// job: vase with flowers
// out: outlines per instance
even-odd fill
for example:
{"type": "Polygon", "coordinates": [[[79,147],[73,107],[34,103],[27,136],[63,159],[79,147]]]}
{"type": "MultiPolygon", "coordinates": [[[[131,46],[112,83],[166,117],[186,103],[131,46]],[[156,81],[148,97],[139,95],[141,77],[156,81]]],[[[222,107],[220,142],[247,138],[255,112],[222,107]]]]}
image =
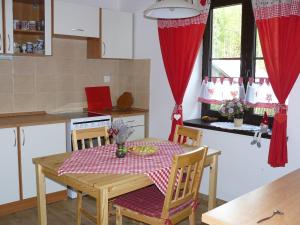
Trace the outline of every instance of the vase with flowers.
{"type": "Polygon", "coordinates": [[[219,111],[221,115],[226,117],[229,119],[233,119],[234,121],[234,125],[235,127],[239,127],[242,126],[243,122],[243,118],[245,111],[247,108],[247,107],[243,101],[239,99],[235,98],[231,100],[226,100],[222,106],[221,107],[219,111]]]}
{"type": "Polygon", "coordinates": [[[120,119],[120,120],[114,120],[109,131],[110,136],[113,137],[117,147],[116,152],[116,156],[119,158],[124,158],[127,152],[127,148],[125,147],[125,143],[126,141],[133,132],[134,130],[133,128],[129,127],[120,119]]]}

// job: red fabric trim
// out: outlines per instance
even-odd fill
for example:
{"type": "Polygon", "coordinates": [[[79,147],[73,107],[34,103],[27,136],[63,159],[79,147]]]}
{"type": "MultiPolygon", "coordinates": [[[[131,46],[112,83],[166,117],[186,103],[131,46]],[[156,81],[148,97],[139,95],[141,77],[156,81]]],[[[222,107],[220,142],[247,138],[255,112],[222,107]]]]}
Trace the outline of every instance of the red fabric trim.
{"type": "Polygon", "coordinates": [[[269,2],[275,2],[273,3],[265,4],[265,1],[259,0],[252,0],[254,12],[255,19],[258,20],[265,20],[278,17],[299,16],[300,16],[300,1],[291,1],[281,2],[273,0],[269,2]]]}

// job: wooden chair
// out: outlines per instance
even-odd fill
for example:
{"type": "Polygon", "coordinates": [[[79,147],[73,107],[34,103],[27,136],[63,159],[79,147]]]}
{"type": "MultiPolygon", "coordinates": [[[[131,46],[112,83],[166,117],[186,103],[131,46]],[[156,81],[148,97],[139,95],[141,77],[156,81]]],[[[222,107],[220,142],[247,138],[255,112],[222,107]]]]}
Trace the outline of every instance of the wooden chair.
{"type": "Polygon", "coordinates": [[[198,149],[181,155],[174,156],[172,167],[168,184],[166,195],[164,196],[155,185],[150,186],[127,194],[119,197],[114,202],[116,209],[116,225],[122,225],[122,215],[144,223],[155,225],[175,224],[188,217],[190,225],[195,225],[195,206],[198,200],[198,192],[203,172],[204,163],[208,148],[206,147],[202,147],[198,149]]]}
{"type": "MultiPolygon", "coordinates": [[[[109,144],[109,139],[108,128],[106,127],[102,127],[100,128],[95,128],[85,129],[75,130],[72,132],[72,136],[73,150],[76,151],[82,149],[90,148],[103,145],[109,144]],[[78,147],[81,146],[81,148],[78,147]]],[[[77,194],[77,225],[81,225],[81,216],[82,214],[86,216],[87,218],[96,223],[97,220],[96,217],[83,208],[82,200],[83,194],[83,193],[78,191],[77,194]]]]}
{"type": "Polygon", "coordinates": [[[179,125],[176,125],[175,134],[174,132],[174,137],[173,141],[176,143],[180,144],[184,144],[198,147],[199,146],[201,145],[202,139],[203,134],[201,130],[196,129],[179,125]]]}

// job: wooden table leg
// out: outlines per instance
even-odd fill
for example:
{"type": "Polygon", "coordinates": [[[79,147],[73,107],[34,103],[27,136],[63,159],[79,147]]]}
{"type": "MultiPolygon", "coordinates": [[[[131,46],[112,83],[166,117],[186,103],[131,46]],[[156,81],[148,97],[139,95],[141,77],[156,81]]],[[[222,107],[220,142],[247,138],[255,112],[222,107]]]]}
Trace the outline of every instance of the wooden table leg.
{"type": "Polygon", "coordinates": [[[100,189],[99,192],[97,200],[97,225],[108,225],[108,193],[107,189],[100,189]]]}
{"type": "Polygon", "coordinates": [[[212,159],[212,162],[210,166],[209,179],[209,193],[208,206],[208,210],[210,210],[216,207],[216,198],[217,184],[218,166],[218,155],[214,155],[212,159]]]}
{"type": "Polygon", "coordinates": [[[45,176],[42,170],[42,166],[37,164],[36,165],[36,176],[37,194],[37,203],[38,215],[38,219],[39,225],[47,225],[47,220],[46,203],[46,199],[45,188],[46,190],[45,183],[45,176]]]}

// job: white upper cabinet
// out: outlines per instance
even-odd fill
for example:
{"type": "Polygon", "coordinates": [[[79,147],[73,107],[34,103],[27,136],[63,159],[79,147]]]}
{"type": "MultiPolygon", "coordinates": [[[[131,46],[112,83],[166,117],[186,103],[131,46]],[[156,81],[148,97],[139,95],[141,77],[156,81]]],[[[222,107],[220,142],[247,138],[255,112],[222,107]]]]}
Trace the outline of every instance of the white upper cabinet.
{"type": "MultiPolygon", "coordinates": [[[[0,22],[0,54],[4,52],[3,47],[4,47],[3,36],[3,24],[4,23],[0,22]]],[[[2,1],[0,1],[0,15],[1,21],[3,21],[2,18],[3,18],[3,14],[2,12],[3,8],[2,1]]]]}
{"type": "Polygon", "coordinates": [[[66,2],[61,0],[54,0],[54,34],[75,36],[99,38],[99,9],[96,7],[88,6],[84,4],[79,4],[70,2],[66,2]]]}
{"type": "Polygon", "coordinates": [[[14,53],[13,45],[14,41],[13,30],[13,1],[11,0],[5,0],[5,7],[4,11],[5,23],[5,29],[6,33],[5,34],[5,44],[6,42],[5,49],[5,53],[12,54],[14,53]]]}
{"type": "Polygon", "coordinates": [[[101,47],[102,53],[102,58],[110,58],[129,59],[133,58],[133,14],[126,12],[114,11],[106,9],[101,9],[101,29],[102,49],[101,47]]]}
{"type": "MultiPolygon", "coordinates": [[[[4,0],[5,5],[0,5],[2,9],[0,13],[0,17],[5,23],[5,33],[1,23],[0,28],[0,32],[1,36],[0,41],[1,48],[0,53],[4,53],[24,56],[33,55],[37,56],[40,55],[52,55],[52,15],[51,17],[52,7],[51,0],[38,0],[40,1],[32,0],[4,0]],[[5,41],[5,47],[3,44],[3,38],[5,41]],[[1,15],[3,11],[5,15],[1,15]]],[[[4,1],[0,1],[1,4],[4,1]]]]}

